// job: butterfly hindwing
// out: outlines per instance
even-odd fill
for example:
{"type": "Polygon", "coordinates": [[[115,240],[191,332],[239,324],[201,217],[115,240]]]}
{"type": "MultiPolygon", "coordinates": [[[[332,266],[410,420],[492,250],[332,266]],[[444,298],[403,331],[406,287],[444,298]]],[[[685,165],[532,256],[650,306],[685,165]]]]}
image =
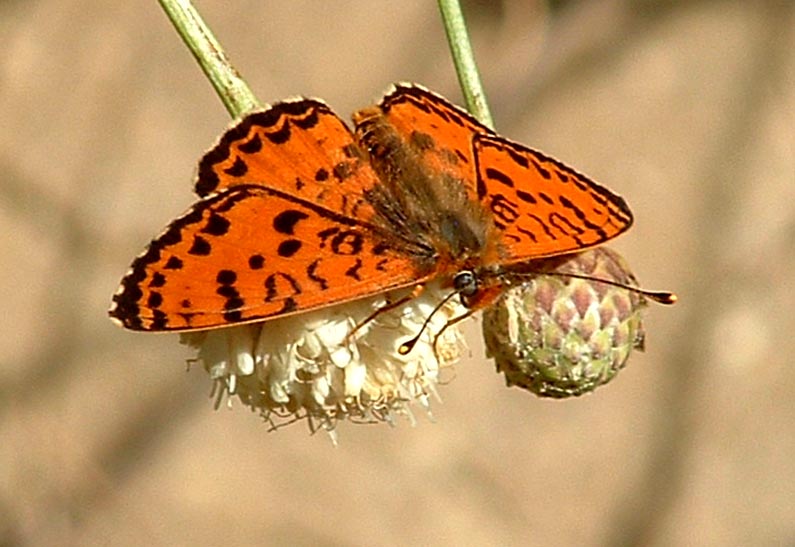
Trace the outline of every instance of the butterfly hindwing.
{"type": "Polygon", "coordinates": [[[110,315],[124,326],[134,330],[186,330],[215,327],[285,315],[352,300],[417,282],[411,261],[374,240],[367,226],[339,214],[274,190],[253,185],[243,185],[230,188],[199,201],[185,214],[173,222],[133,263],[113,301],[110,315]]]}
{"type": "Polygon", "coordinates": [[[474,149],[477,168],[477,190],[479,199],[492,212],[494,221],[501,233],[502,243],[508,254],[507,263],[577,251],[601,244],[627,230],[632,224],[632,214],[622,198],[558,161],[543,154],[495,135],[478,135],[474,140],[474,149]]]}
{"type": "Polygon", "coordinates": [[[470,114],[438,95],[418,85],[406,84],[397,84],[383,99],[378,105],[387,121],[420,156],[421,160],[434,172],[448,174],[462,182],[474,200],[476,179],[472,141],[476,134],[493,134],[492,130],[479,122],[470,114]]]}
{"type": "Polygon", "coordinates": [[[266,109],[248,114],[225,132],[217,143],[205,155],[200,162],[195,189],[201,197],[241,184],[255,184],[274,189],[351,217],[366,220],[372,215],[372,210],[361,198],[365,191],[373,187],[378,180],[345,123],[324,102],[313,99],[298,99],[275,104],[266,109]]]}

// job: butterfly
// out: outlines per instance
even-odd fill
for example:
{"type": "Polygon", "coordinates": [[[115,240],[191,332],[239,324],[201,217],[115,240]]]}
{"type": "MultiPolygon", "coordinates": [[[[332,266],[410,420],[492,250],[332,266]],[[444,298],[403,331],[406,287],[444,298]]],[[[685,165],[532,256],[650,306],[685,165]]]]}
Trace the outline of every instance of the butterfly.
{"type": "Polygon", "coordinates": [[[305,98],[284,101],[246,116],[225,132],[200,161],[195,187],[199,200],[165,229],[133,262],[112,299],[110,317],[125,328],[141,331],[192,331],[282,317],[438,280],[461,296],[461,302],[472,311],[488,305],[518,276],[547,259],[597,246],[625,232],[634,220],[624,199],[555,159],[499,135],[439,95],[415,84],[397,84],[374,106],[355,112],[353,132],[323,101],[305,98]]]}

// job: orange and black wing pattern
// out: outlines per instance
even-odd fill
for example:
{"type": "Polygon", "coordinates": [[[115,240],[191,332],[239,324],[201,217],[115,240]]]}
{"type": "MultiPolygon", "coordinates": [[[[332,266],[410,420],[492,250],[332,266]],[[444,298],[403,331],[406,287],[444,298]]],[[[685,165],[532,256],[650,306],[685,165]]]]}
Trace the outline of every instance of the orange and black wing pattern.
{"type": "Polygon", "coordinates": [[[551,157],[495,135],[480,135],[474,139],[478,198],[491,211],[495,225],[500,230],[503,248],[508,252],[504,263],[518,262],[583,250],[603,243],[627,230],[632,225],[633,217],[625,201],[619,196],[551,157]]]}
{"type": "Polygon", "coordinates": [[[411,260],[394,252],[374,239],[369,227],[353,219],[273,189],[254,185],[238,185],[204,198],[171,224],[134,262],[113,299],[110,315],[127,329],[149,331],[189,330],[231,325],[311,310],[356,299],[417,282],[411,260]]]}
{"type": "Polygon", "coordinates": [[[420,86],[412,84],[397,84],[389,91],[378,105],[385,119],[418,154],[422,162],[434,172],[438,174],[447,174],[461,181],[474,200],[476,179],[473,145],[473,140],[476,134],[493,135],[493,131],[479,122],[470,114],[438,95],[420,86]]]}
{"type": "Polygon", "coordinates": [[[345,124],[324,102],[314,99],[297,99],[278,103],[264,110],[248,114],[223,134],[219,140],[205,155],[200,162],[195,187],[196,193],[202,197],[240,184],[255,184],[274,189],[351,217],[366,220],[372,215],[372,210],[360,197],[379,181],[345,124]]]}

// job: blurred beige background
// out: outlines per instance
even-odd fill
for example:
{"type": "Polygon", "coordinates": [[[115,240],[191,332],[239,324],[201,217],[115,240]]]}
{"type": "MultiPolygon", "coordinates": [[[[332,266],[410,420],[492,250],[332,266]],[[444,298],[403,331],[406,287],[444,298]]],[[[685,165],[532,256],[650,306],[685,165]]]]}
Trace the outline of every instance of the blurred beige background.
{"type": "MultiPolygon", "coordinates": [[[[244,407],[213,412],[206,374],[183,365],[191,353],[170,336],[132,334],[117,328],[105,317],[108,301],[126,267],[149,239],[192,201],[191,180],[198,159],[230,120],[156,2],[8,0],[0,2],[0,33],[4,49],[0,67],[0,273],[0,545],[443,545],[795,545],[795,318],[795,4],[787,1],[473,1],[465,3],[482,72],[499,131],[572,164],[626,197],[636,216],[636,226],[616,243],[646,287],[677,290],[682,302],[673,308],[651,306],[646,316],[647,346],[611,384],[577,400],[546,401],[505,385],[483,353],[477,323],[466,326],[473,354],[457,366],[455,380],[440,388],[444,403],[434,403],[435,424],[420,413],[417,427],[341,424],[339,448],[299,423],[273,433],[244,407]]],[[[324,97],[343,116],[376,100],[391,81],[417,81],[461,103],[434,1],[204,1],[197,5],[263,102],[300,94],[324,97]]]]}

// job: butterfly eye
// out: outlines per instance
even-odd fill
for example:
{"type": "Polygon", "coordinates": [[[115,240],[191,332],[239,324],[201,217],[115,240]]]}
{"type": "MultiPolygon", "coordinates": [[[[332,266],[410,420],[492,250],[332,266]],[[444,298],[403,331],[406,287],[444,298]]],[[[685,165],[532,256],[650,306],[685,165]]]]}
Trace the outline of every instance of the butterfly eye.
{"type": "Polygon", "coordinates": [[[455,290],[463,297],[472,297],[477,293],[478,287],[478,283],[477,278],[473,272],[469,270],[464,270],[456,274],[453,279],[453,285],[455,290]]]}

